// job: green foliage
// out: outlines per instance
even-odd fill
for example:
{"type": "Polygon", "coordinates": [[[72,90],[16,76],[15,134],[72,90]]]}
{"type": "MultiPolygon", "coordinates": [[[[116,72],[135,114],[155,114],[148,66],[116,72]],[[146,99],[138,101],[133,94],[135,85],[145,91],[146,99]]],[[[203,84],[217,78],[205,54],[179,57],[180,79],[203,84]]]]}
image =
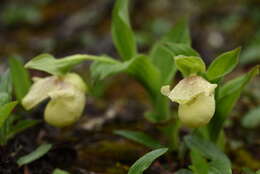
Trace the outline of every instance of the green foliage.
{"type": "Polygon", "coordinates": [[[69,172],[59,169],[55,169],[52,174],[69,174],[69,172]]]}
{"type": "MultiPolygon", "coordinates": [[[[107,77],[118,73],[126,71],[128,67],[126,66],[128,65],[123,65],[123,63],[119,61],[115,60],[112,58],[107,57],[108,61],[106,62],[104,62],[96,61],[92,63],[90,69],[92,78],[94,81],[98,81],[102,80],[107,77]]],[[[125,64],[127,64],[126,62],[125,64]]]]}
{"type": "Polygon", "coordinates": [[[153,46],[149,54],[154,65],[157,66],[161,73],[161,78],[163,85],[166,84],[170,83],[176,72],[176,68],[174,62],[173,57],[179,55],[185,55],[189,56],[194,55],[198,55],[192,49],[190,46],[191,42],[190,36],[189,33],[188,23],[186,19],[181,19],[183,20],[178,21],[174,26],[166,35],[162,37],[162,39],[153,46]]]}
{"type": "Polygon", "coordinates": [[[8,141],[9,140],[15,137],[15,135],[31,127],[32,127],[38,123],[38,121],[36,120],[31,120],[25,119],[17,115],[11,114],[8,118],[4,123],[4,124],[0,129],[0,145],[5,145],[8,141]]]}
{"type": "Polygon", "coordinates": [[[9,102],[11,103],[4,104],[4,105],[0,107],[0,128],[2,128],[2,125],[3,127],[5,121],[7,120],[10,115],[10,114],[14,108],[17,104],[17,102],[9,102]]]}
{"type": "Polygon", "coordinates": [[[187,56],[194,56],[199,57],[199,53],[194,50],[194,49],[189,46],[185,44],[170,42],[166,42],[165,45],[168,49],[170,49],[172,53],[176,56],[180,55],[187,56]]]}
{"type": "Polygon", "coordinates": [[[153,161],[168,151],[168,149],[166,148],[160,148],[162,149],[158,149],[150,152],[146,154],[135,162],[130,168],[128,172],[128,174],[143,174],[144,171],[151,165],[153,161]]]}
{"type": "Polygon", "coordinates": [[[52,145],[50,144],[43,144],[41,145],[35,150],[29,154],[21,157],[17,160],[17,164],[20,166],[22,166],[30,163],[40,158],[46,154],[52,147],[52,145]]]}
{"type": "MultiPolygon", "coordinates": [[[[216,110],[213,118],[208,126],[199,129],[200,136],[194,134],[184,137],[185,143],[190,150],[191,163],[190,170],[186,169],[182,169],[177,172],[179,174],[232,174],[231,163],[227,156],[217,148],[215,144],[219,143],[219,134],[223,132],[223,124],[232,110],[245,87],[253,77],[259,73],[259,66],[255,66],[251,71],[222,85],[222,79],[233,70],[237,65],[240,52],[240,48],[229,51],[220,55],[212,62],[207,70],[205,64],[200,56],[191,46],[191,39],[189,33],[188,23],[186,19],[178,21],[175,26],[152,47],[148,55],[138,54],[136,40],[130,22],[128,13],[129,7],[129,0],[117,0],[113,10],[113,16],[111,29],[113,42],[122,60],[118,60],[105,56],[96,56],[84,54],[78,54],[58,59],[49,54],[42,54],[35,57],[25,65],[25,67],[46,72],[56,76],[62,76],[69,72],[73,67],[85,61],[90,60],[94,61],[90,68],[92,80],[98,84],[107,77],[121,73],[125,73],[136,79],[146,89],[151,101],[153,111],[146,114],[148,120],[158,123],[163,123],[163,129],[159,126],[169,140],[168,143],[170,150],[174,150],[178,149],[180,124],[177,121],[170,125],[171,121],[176,121],[170,117],[173,115],[170,111],[169,100],[160,94],[160,89],[163,85],[170,84],[175,75],[177,70],[181,72],[184,77],[196,74],[200,75],[213,83],[218,83],[215,96],[216,104],[216,110]]],[[[36,124],[36,120],[26,120],[20,116],[15,114],[11,114],[18,102],[12,102],[12,83],[17,100],[21,101],[28,91],[31,84],[28,73],[24,68],[21,62],[15,58],[9,58],[10,73],[6,73],[0,77],[0,144],[5,145],[9,139],[14,137],[18,133],[36,124]]],[[[128,174],[142,174],[152,163],[156,159],[168,151],[159,141],[142,132],[122,130],[119,130],[114,133],[146,146],[152,149],[158,149],[148,153],[135,162],[129,170],[128,174]]],[[[52,144],[43,144],[31,153],[18,159],[17,164],[21,166],[28,164],[40,158],[47,153],[52,148],[52,144]]],[[[255,127],[260,123],[260,111],[258,107],[257,109],[251,111],[243,118],[242,123],[246,128],[255,127]]],[[[52,172],[55,174],[66,174],[68,172],[57,169],[52,172]]],[[[248,169],[243,170],[249,174],[255,173],[248,169]]],[[[256,57],[257,49],[250,52],[256,57]]],[[[104,89],[101,84],[100,90],[104,89]]],[[[212,100],[214,96],[210,96],[212,100]]]]}
{"type": "Polygon", "coordinates": [[[12,85],[11,80],[11,76],[9,71],[7,71],[2,75],[0,77],[0,106],[1,106],[11,101],[12,85]]]}
{"type": "Polygon", "coordinates": [[[208,79],[209,80],[211,81],[216,80],[226,75],[232,71],[236,66],[238,63],[238,59],[241,49],[242,48],[237,48],[235,49],[222,54],[216,58],[215,59],[210,65],[207,71],[206,75],[208,79]]]}
{"type": "Polygon", "coordinates": [[[4,145],[8,142],[7,141],[14,137],[16,134],[28,128],[33,126],[39,122],[35,120],[25,120],[24,118],[11,114],[11,113],[16,105],[17,105],[17,101],[11,102],[12,87],[11,83],[12,85],[11,77],[9,71],[6,72],[6,73],[1,76],[0,77],[0,94],[1,98],[0,103],[0,145],[4,145]]]}
{"type": "Polygon", "coordinates": [[[126,72],[133,76],[140,82],[142,83],[144,87],[148,90],[148,92],[152,97],[156,97],[160,88],[161,77],[160,74],[159,70],[153,65],[148,57],[144,55],[141,55],[134,57],[130,64],[129,62],[129,67],[126,72]]]}
{"type": "Polygon", "coordinates": [[[217,174],[223,173],[228,174],[232,174],[231,165],[230,161],[225,154],[218,149],[214,144],[210,142],[195,135],[190,135],[185,137],[185,142],[192,152],[191,152],[193,164],[192,168],[195,169],[195,173],[198,174],[208,173],[217,174]],[[208,163],[204,158],[203,160],[203,157],[207,159],[212,160],[208,163]],[[199,172],[203,172],[204,173],[199,173],[199,172]]]}
{"type": "Polygon", "coordinates": [[[192,169],[194,174],[208,174],[209,168],[207,161],[200,153],[201,152],[199,152],[194,149],[191,152],[191,160],[192,164],[191,169],[192,169]]]}
{"type": "Polygon", "coordinates": [[[13,57],[9,58],[9,63],[11,75],[12,80],[16,97],[20,102],[22,99],[27,93],[31,85],[31,83],[29,75],[27,71],[24,67],[21,61],[16,58],[13,57]]]}
{"type": "Polygon", "coordinates": [[[131,28],[129,19],[128,8],[129,1],[127,0],[117,0],[114,7],[113,11],[112,26],[112,37],[116,48],[119,54],[123,60],[128,60],[137,55],[137,51],[136,43],[135,39],[134,34],[131,28]]]}
{"type": "Polygon", "coordinates": [[[258,74],[259,74],[259,65],[258,65],[253,68],[247,73],[228,82],[221,87],[219,87],[219,91],[216,100],[216,109],[215,114],[212,120],[209,125],[209,130],[210,136],[213,141],[216,141],[223,126],[223,124],[229,114],[232,110],[235,104],[246,85],[249,83],[252,78],[258,74]]]}
{"type": "Polygon", "coordinates": [[[155,44],[150,53],[151,60],[154,65],[160,70],[162,83],[165,84],[171,83],[170,82],[175,74],[177,69],[176,68],[174,64],[173,56],[176,56],[165,46],[166,45],[162,42],[155,44]]]}
{"type": "Polygon", "coordinates": [[[157,68],[153,65],[145,55],[139,55],[135,57],[128,61],[122,62],[116,61],[110,58],[106,58],[110,61],[104,62],[97,62],[93,63],[91,67],[91,71],[93,79],[96,79],[101,80],[111,75],[121,72],[125,72],[128,74],[133,76],[141,82],[149,92],[150,92],[151,96],[155,96],[157,93],[160,87],[160,75],[157,68]]]}
{"type": "Polygon", "coordinates": [[[185,77],[190,75],[198,73],[201,73],[205,72],[206,68],[206,67],[203,61],[200,57],[186,56],[181,56],[183,55],[174,57],[176,66],[177,68],[185,77]]]}
{"type": "Polygon", "coordinates": [[[254,171],[248,168],[243,168],[243,172],[246,174],[256,174],[254,171]]]}
{"type": "Polygon", "coordinates": [[[17,116],[15,117],[15,115],[12,115],[14,118],[8,120],[6,125],[8,129],[7,128],[7,133],[6,137],[8,141],[10,139],[12,138],[17,134],[39,123],[39,121],[35,120],[28,120],[28,119],[26,120],[17,116]],[[15,121],[18,121],[16,124],[15,121]]]}
{"type": "Polygon", "coordinates": [[[135,131],[123,130],[118,130],[114,132],[115,134],[119,135],[136,142],[146,146],[150,148],[155,149],[163,147],[164,146],[160,144],[160,142],[142,132],[135,131]]]}
{"type": "MultiPolygon", "coordinates": [[[[160,89],[162,85],[170,83],[175,74],[176,69],[173,57],[179,55],[196,56],[199,54],[190,47],[190,39],[186,20],[182,20],[176,24],[172,30],[167,34],[152,48],[149,56],[141,55],[136,55],[137,53],[132,53],[132,54],[137,56],[129,56],[131,53],[126,53],[132,49],[126,49],[125,54],[130,57],[125,57],[121,55],[125,61],[123,62],[117,61],[111,58],[106,58],[112,61],[105,62],[95,61],[91,66],[91,70],[92,78],[98,80],[104,79],[106,77],[123,72],[124,72],[132,76],[140,82],[146,89],[151,98],[151,102],[153,106],[154,110],[146,114],[146,118],[152,122],[156,122],[168,120],[170,118],[169,105],[169,101],[159,93],[160,89]]],[[[130,25],[128,20],[127,12],[127,8],[128,2],[126,1],[118,0],[115,6],[114,13],[113,21],[125,21],[125,26],[130,25]]],[[[112,23],[112,32],[114,40],[117,40],[115,43],[118,50],[119,54],[124,54],[122,53],[125,48],[129,43],[126,38],[121,42],[118,41],[118,37],[124,38],[123,36],[119,36],[120,32],[113,33],[113,29],[114,25],[112,23]]],[[[131,34],[127,35],[127,36],[131,36],[131,34]]]]}
{"type": "Polygon", "coordinates": [[[163,84],[167,84],[171,81],[175,74],[177,69],[176,68],[175,62],[173,58],[175,56],[181,55],[188,56],[199,56],[199,54],[189,46],[185,44],[180,43],[168,42],[159,42],[153,47],[150,54],[152,61],[155,66],[157,66],[161,73],[162,81],[163,84]]]}
{"type": "Polygon", "coordinates": [[[251,110],[244,116],[243,115],[243,119],[241,121],[243,127],[248,128],[255,128],[260,125],[260,107],[256,107],[258,108],[255,108],[251,110]]]}
{"type": "Polygon", "coordinates": [[[81,55],[79,54],[65,57],[61,59],[57,59],[52,56],[53,55],[47,54],[42,54],[40,55],[35,57],[26,64],[25,67],[28,68],[39,70],[49,73],[53,75],[59,75],[57,76],[63,75],[69,71],[76,65],[82,63],[83,61],[90,60],[97,60],[105,62],[110,61],[110,59],[108,59],[105,57],[99,56],[85,55],[81,55]]]}

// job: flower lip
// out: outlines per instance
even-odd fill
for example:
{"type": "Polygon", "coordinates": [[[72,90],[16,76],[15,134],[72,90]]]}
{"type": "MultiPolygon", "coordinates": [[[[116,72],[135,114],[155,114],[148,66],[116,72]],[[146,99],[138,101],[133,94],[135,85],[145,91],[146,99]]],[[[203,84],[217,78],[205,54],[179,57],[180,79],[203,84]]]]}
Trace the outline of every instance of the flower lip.
{"type": "Polygon", "coordinates": [[[167,96],[174,102],[176,102],[180,104],[185,104],[191,101],[198,96],[203,93],[207,96],[208,96],[215,92],[214,91],[217,86],[216,84],[212,84],[207,81],[203,78],[199,76],[189,76],[191,77],[187,77],[182,80],[174,87],[172,91],[170,91],[170,86],[163,86],[161,89],[161,93],[166,96],[167,96]]]}
{"type": "Polygon", "coordinates": [[[80,77],[80,76],[74,73],[71,73],[67,74],[64,78],[64,82],[72,85],[77,88],[83,92],[86,92],[87,91],[87,87],[83,80],[80,77]]]}

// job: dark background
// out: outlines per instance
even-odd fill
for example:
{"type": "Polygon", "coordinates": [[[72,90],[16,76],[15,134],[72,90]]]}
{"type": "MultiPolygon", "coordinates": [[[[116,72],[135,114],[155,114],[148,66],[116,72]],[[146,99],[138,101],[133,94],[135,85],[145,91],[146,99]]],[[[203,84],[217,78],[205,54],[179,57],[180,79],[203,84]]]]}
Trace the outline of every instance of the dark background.
{"type": "MultiPolygon", "coordinates": [[[[104,54],[114,55],[115,51],[112,42],[110,32],[111,16],[114,0],[8,0],[1,0],[0,9],[0,57],[3,59],[13,54],[17,54],[28,59],[40,53],[47,52],[59,56],[77,53],[104,54]]],[[[160,36],[166,32],[175,24],[177,20],[185,16],[190,18],[190,29],[193,41],[193,47],[198,50],[207,62],[223,51],[229,50],[242,45],[244,51],[250,46],[254,47],[260,42],[258,29],[260,25],[260,2],[256,0],[195,0],[131,0],[131,20],[139,45],[140,51],[146,51],[160,36]]],[[[254,49],[249,54],[257,55],[254,51],[259,52],[258,49],[254,49]]],[[[253,56],[255,60],[260,56],[253,56]]]]}

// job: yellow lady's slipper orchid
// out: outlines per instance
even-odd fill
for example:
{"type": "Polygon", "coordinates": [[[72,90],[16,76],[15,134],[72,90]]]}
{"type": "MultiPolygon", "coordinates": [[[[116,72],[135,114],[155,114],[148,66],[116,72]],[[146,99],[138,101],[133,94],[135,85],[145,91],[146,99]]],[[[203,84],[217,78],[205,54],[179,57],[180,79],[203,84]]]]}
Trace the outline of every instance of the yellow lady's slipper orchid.
{"type": "Polygon", "coordinates": [[[51,125],[58,127],[63,127],[68,126],[72,124],[78,120],[82,114],[85,106],[85,102],[86,98],[85,95],[87,88],[84,82],[79,75],[73,73],[69,73],[64,76],[60,77],[54,76],[43,78],[35,78],[34,83],[31,88],[27,95],[23,98],[22,103],[25,109],[29,110],[34,107],[47,98],[51,99],[47,105],[45,110],[44,117],[45,121],[51,125]]]}
{"type": "Polygon", "coordinates": [[[172,91],[170,91],[170,86],[164,86],[160,89],[162,94],[169,97],[173,102],[177,102],[179,104],[178,113],[179,118],[182,123],[190,127],[199,127],[205,125],[210,121],[214,114],[215,110],[215,104],[214,91],[217,86],[216,84],[212,84],[207,81],[203,78],[199,76],[193,75],[194,76],[187,77],[182,80],[176,85],[172,91]]]}

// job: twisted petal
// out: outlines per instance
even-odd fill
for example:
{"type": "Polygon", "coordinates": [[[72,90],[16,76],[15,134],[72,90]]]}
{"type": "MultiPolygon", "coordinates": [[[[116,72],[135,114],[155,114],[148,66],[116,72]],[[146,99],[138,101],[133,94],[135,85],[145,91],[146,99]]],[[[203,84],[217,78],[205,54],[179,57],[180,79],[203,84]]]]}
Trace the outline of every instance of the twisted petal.
{"type": "Polygon", "coordinates": [[[40,78],[35,79],[35,82],[30,89],[29,93],[24,97],[22,101],[22,106],[23,104],[24,108],[28,110],[33,108],[33,107],[37,105],[41,102],[49,97],[49,93],[54,91],[58,89],[60,85],[56,85],[59,83],[59,79],[57,77],[53,76],[50,77],[44,78],[40,79],[40,78]]]}

